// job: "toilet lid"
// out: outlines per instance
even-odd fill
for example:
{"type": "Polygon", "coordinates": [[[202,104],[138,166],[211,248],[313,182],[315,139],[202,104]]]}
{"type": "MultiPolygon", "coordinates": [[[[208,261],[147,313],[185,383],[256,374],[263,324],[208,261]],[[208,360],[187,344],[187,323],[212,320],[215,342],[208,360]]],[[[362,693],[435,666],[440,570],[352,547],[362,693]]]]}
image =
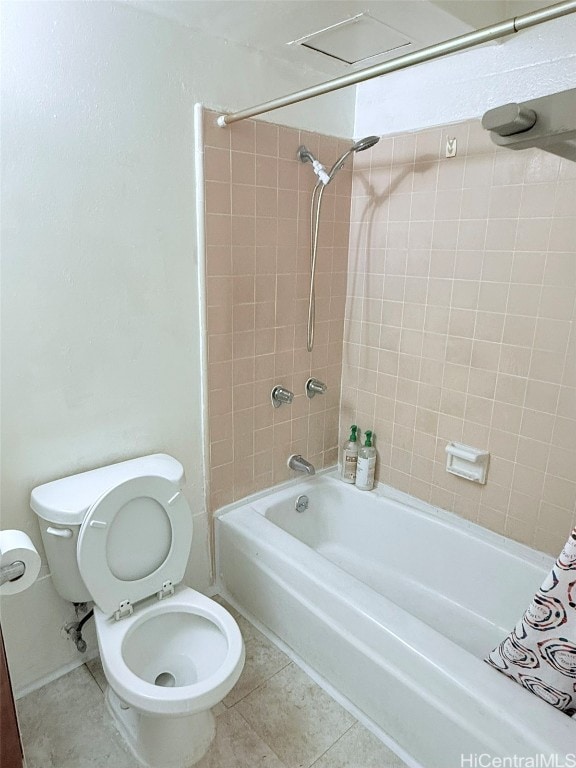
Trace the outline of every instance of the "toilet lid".
{"type": "Polygon", "coordinates": [[[155,476],[144,476],[130,479],[116,486],[102,495],[88,511],[80,529],[77,547],[77,556],[80,573],[96,605],[108,616],[113,615],[125,600],[132,604],[162,590],[167,580],[175,585],[183,579],[192,541],[192,514],[182,492],[169,480],[155,476]]]}

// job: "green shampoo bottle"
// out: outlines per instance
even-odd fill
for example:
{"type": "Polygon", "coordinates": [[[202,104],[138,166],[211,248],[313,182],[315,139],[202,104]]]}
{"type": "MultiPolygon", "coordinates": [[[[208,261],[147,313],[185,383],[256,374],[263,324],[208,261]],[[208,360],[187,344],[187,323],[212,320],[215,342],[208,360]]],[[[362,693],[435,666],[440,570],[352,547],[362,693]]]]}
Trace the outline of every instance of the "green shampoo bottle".
{"type": "Polygon", "coordinates": [[[374,487],[376,459],[376,450],[372,443],[372,431],[368,430],[365,433],[365,444],[359,448],[358,453],[356,480],[356,487],[361,490],[370,490],[374,487]]]}
{"type": "Polygon", "coordinates": [[[356,480],[357,464],[358,457],[357,426],[352,424],[349,440],[344,443],[342,450],[341,473],[341,480],[347,483],[354,484],[356,480]]]}

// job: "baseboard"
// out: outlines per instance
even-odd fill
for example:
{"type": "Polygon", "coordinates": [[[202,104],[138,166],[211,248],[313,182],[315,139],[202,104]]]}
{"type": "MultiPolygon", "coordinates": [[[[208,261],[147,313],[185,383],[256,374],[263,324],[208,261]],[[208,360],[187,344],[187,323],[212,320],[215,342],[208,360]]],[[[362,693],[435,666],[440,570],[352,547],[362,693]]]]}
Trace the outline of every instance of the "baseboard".
{"type": "Polygon", "coordinates": [[[54,670],[47,675],[32,682],[22,688],[16,688],[13,693],[16,701],[63,676],[93,659],[99,656],[97,648],[94,653],[84,655],[73,661],[54,670]]]}

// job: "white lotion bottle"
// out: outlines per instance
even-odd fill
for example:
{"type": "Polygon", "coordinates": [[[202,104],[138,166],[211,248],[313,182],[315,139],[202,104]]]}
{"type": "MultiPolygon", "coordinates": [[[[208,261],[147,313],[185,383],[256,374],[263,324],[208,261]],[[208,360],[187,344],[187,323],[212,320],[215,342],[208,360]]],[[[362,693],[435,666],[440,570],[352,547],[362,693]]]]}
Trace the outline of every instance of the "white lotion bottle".
{"type": "Polygon", "coordinates": [[[376,450],[372,443],[372,432],[368,429],[365,433],[365,444],[359,448],[358,453],[356,480],[356,487],[361,490],[372,490],[374,486],[376,459],[376,450]]]}
{"type": "Polygon", "coordinates": [[[358,454],[357,429],[357,425],[352,425],[349,439],[344,444],[342,449],[341,478],[343,482],[354,484],[356,480],[358,454]]]}

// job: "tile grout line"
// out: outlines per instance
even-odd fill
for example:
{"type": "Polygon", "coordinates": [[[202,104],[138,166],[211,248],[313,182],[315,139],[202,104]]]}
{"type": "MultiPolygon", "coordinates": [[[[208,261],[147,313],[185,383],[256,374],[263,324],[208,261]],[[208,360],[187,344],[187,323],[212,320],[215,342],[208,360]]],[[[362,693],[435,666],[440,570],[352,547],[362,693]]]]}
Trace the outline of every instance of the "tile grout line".
{"type": "Polygon", "coordinates": [[[314,768],[318,763],[327,753],[331,749],[343,739],[345,735],[349,733],[349,731],[357,725],[359,721],[355,719],[355,722],[350,725],[321,755],[317,758],[314,761],[308,768],[314,768]]]}
{"type": "MultiPolygon", "coordinates": [[[[85,667],[101,692],[103,696],[105,692],[101,687],[96,677],[92,671],[89,666],[89,662],[84,662],[83,666],[85,667]]],[[[100,661],[100,657],[98,656],[94,659],[89,661],[93,661],[97,660],[100,661]]]]}
{"type": "Polygon", "coordinates": [[[222,702],[228,711],[233,709],[242,702],[249,696],[260,689],[268,682],[272,679],[287,667],[292,664],[296,667],[292,661],[288,659],[287,663],[282,666],[269,676],[256,685],[256,686],[241,697],[240,699],[230,706],[229,706],[222,702]]]}
{"type": "Polygon", "coordinates": [[[236,712],[246,725],[262,742],[272,754],[276,757],[280,764],[286,768],[290,768],[286,764],[280,757],[277,753],[263,737],[255,731],[251,724],[249,723],[239,710],[236,712]]]}

